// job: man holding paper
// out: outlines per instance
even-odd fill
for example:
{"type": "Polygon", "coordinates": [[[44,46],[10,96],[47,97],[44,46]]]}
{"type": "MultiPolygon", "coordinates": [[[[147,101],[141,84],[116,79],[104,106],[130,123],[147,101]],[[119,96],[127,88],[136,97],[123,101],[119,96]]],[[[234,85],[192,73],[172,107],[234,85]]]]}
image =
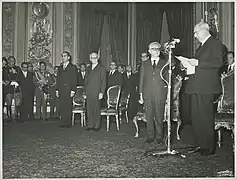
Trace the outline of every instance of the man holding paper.
{"type": "Polygon", "coordinates": [[[214,100],[215,94],[221,93],[221,87],[219,69],[223,65],[222,48],[222,43],[218,40],[210,35],[209,30],[209,25],[202,21],[194,26],[194,37],[201,43],[198,49],[196,50],[195,57],[190,59],[182,57],[177,57],[181,62],[187,69],[189,77],[186,84],[184,92],[186,96],[187,94],[189,105],[186,107],[189,107],[186,112],[190,113],[190,119],[191,119],[197,145],[197,148],[193,149],[189,151],[190,153],[194,152],[198,152],[202,155],[206,156],[214,154],[216,145],[215,141],[214,118],[214,100]]]}

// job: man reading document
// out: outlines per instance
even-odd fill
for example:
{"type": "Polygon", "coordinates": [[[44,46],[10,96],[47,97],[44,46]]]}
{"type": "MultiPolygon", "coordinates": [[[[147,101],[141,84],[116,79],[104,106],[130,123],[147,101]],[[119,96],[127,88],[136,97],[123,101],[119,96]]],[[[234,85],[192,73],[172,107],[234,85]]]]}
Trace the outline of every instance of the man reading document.
{"type": "Polygon", "coordinates": [[[214,109],[213,107],[215,94],[221,93],[221,85],[220,81],[219,68],[223,65],[222,54],[222,43],[218,40],[210,35],[209,30],[209,25],[203,22],[199,22],[194,28],[194,36],[201,44],[197,50],[196,49],[195,57],[190,59],[180,56],[176,57],[182,62],[183,66],[187,68],[187,75],[189,75],[184,91],[185,95],[187,95],[189,104],[187,107],[190,107],[186,111],[190,113],[190,119],[191,119],[197,146],[196,148],[189,151],[191,153],[198,152],[202,155],[206,156],[214,154],[216,145],[215,141],[214,118],[214,109]]]}

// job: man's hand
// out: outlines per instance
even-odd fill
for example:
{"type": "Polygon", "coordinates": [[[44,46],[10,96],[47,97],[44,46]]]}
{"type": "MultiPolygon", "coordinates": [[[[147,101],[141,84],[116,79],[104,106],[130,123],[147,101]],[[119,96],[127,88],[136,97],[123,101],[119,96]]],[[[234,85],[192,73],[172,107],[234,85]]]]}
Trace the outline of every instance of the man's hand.
{"type": "Polygon", "coordinates": [[[142,93],[140,93],[140,98],[138,102],[141,104],[145,103],[144,102],[142,93]]]}
{"type": "Polygon", "coordinates": [[[99,99],[100,101],[103,97],[103,94],[101,93],[99,93],[99,99]]]}
{"type": "Polygon", "coordinates": [[[71,91],[70,96],[71,97],[73,97],[75,95],[75,91],[71,91]]]}
{"type": "Polygon", "coordinates": [[[198,60],[193,58],[189,60],[189,63],[193,66],[198,66],[198,60]]]}
{"type": "Polygon", "coordinates": [[[56,93],[56,97],[59,97],[59,91],[57,89],[56,93]]]}
{"type": "Polygon", "coordinates": [[[87,96],[85,95],[82,96],[84,97],[82,98],[87,99],[87,96]]]}

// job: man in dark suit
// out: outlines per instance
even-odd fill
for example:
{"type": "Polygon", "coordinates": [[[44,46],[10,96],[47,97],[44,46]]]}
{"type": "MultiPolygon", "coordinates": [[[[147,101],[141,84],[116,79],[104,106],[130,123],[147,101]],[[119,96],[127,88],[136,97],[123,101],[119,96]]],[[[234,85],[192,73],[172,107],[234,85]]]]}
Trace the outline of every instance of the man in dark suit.
{"type": "Polygon", "coordinates": [[[122,84],[122,77],[120,73],[116,70],[116,63],[112,61],[110,64],[110,71],[108,72],[107,81],[107,88],[111,87],[112,86],[117,85],[121,86],[122,84]]]}
{"type": "Polygon", "coordinates": [[[80,69],[77,73],[78,76],[77,77],[78,82],[77,83],[78,86],[84,86],[85,79],[86,73],[86,64],[85,63],[81,63],[80,65],[80,69]]]}
{"type": "Polygon", "coordinates": [[[161,68],[165,65],[166,61],[160,58],[160,51],[161,45],[157,42],[152,42],[149,46],[149,53],[151,54],[151,58],[149,60],[142,62],[140,70],[140,83],[139,87],[140,99],[140,103],[144,102],[146,119],[147,119],[147,138],[146,143],[152,143],[155,139],[158,144],[162,143],[163,139],[163,126],[164,112],[167,90],[165,86],[165,82],[161,79],[160,74],[161,68]],[[155,125],[155,131],[154,128],[154,123],[155,125]]]}
{"type": "Polygon", "coordinates": [[[60,127],[71,127],[72,118],[73,96],[74,96],[76,92],[77,82],[77,70],[76,66],[71,63],[71,56],[69,52],[65,51],[62,54],[62,63],[58,70],[58,74],[56,78],[56,96],[59,97],[59,101],[60,113],[62,123],[60,127]]]}
{"type": "Polygon", "coordinates": [[[123,82],[122,91],[124,91],[125,95],[130,94],[130,97],[128,105],[128,118],[131,119],[136,115],[137,111],[138,104],[138,100],[139,96],[137,92],[137,86],[138,88],[136,81],[136,77],[134,73],[132,73],[132,68],[129,64],[126,68],[125,74],[124,72],[123,75],[123,82]]]}
{"type": "Polygon", "coordinates": [[[20,108],[20,121],[23,122],[26,120],[29,120],[31,117],[32,119],[31,109],[32,111],[31,106],[33,99],[31,95],[32,95],[32,87],[34,87],[33,78],[33,74],[32,72],[28,72],[28,66],[27,62],[22,62],[21,67],[22,70],[19,73],[19,85],[21,89],[22,97],[20,108]]]}
{"type": "MultiPolygon", "coordinates": [[[[197,50],[196,49],[195,58],[189,59],[188,63],[193,66],[195,66],[195,74],[190,75],[185,85],[184,92],[188,99],[189,105],[186,107],[190,107],[186,111],[190,113],[190,119],[191,119],[195,137],[196,141],[198,147],[189,151],[190,152],[200,152],[201,155],[210,155],[215,153],[215,149],[216,145],[215,141],[214,118],[214,103],[215,95],[221,92],[221,88],[220,79],[219,68],[223,65],[223,60],[222,43],[218,40],[210,35],[209,30],[209,25],[203,22],[199,22],[194,28],[194,36],[201,44],[197,50]]],[[[183,62],[184,67],[188,67],[184,64],[183,62]]]]}
{"type": "Polygon", "coordinates": [[[91,53],[90,56],[90,60],[92,64],[90,68],[88,68],[88,72],[86,74],[85,83],[84,85],[85,89],[85,93],[84,98],[86,98],[87,116],[87,126],[86,130],[91,130],[98,131],[100,128],[100,101],[103,97],[105,92],[106,84],[106,70],[102,65],[98,64],[98,54],[96,53],[91,53]]]}
{"type": "Polygon", "coordinates": [[[226,56],[227,56],[227,64],[223,66],[222,67],[222,73],[227,73],[233,70],[234,70],[235,65],[234,60],[234,52],[233,51],[229,51],[226,56]]]}

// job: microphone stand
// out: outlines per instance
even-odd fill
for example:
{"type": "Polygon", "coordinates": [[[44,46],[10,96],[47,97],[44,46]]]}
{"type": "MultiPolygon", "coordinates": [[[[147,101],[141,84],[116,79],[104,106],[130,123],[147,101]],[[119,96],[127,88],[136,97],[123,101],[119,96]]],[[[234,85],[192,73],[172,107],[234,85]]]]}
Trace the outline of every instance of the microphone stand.
{"type": "Polygon", "coordinates": [[[172,48],[176,48],[175,47],[176,42],[172,41],[167,46],[169,52],[168,55],[169,55],[168,62],[169,66],[168,75],[168,82],[165,83],[168,83],[167,100],[167,142],[167,149],[165,150],[158,150],[154,151],[154,150],[150,152],[146,152],[145,155],[158,157],[170,155],[177,155],[184,158],[187,157],[184,155],[179,153],[178,151],[174,150],[171,149],[171,86],[172,78],[171,80],[172,74],[172,67],[171,63],[172,55],[172,48]]]}

